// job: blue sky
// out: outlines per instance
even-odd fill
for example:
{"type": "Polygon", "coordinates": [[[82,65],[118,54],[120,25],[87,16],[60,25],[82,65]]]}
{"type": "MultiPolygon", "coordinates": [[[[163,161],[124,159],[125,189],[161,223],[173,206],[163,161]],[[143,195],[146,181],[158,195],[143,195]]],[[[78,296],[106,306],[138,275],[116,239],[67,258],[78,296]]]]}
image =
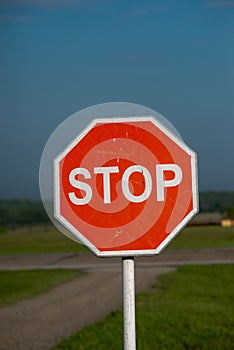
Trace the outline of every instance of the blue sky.
{"type": "Polygon", "coordinates": [[[0,156],[1,162],[0,185],[0,198],[39,198],[38,175],[40,158],[47,139],[60,122],[72,114],[84,108],[99,103],[119,101],[137,103],[156,110],[169,120],[177,129],[186,143],[198,153],[199,165],[199,190],[234,190],[234,163],[233,159],[234,139],[234,1],[199,0],[189,1],[166,0],[162,1],[47,0],[0,0],[0,116],[1,120],[0,137],[0,156]]]}

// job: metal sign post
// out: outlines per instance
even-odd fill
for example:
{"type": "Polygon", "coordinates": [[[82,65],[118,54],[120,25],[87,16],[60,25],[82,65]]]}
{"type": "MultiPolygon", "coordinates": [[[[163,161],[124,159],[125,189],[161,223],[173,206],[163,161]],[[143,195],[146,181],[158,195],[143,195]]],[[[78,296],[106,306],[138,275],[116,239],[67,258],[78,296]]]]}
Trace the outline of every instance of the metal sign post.
{"type": "Polygon", "coordinates": [[[135,288],[134,257],[122,257],[122,268],[123,290],[123,318],[124,340],[124,350],[136,350],[136,341],[135,318],[135,288]]]}

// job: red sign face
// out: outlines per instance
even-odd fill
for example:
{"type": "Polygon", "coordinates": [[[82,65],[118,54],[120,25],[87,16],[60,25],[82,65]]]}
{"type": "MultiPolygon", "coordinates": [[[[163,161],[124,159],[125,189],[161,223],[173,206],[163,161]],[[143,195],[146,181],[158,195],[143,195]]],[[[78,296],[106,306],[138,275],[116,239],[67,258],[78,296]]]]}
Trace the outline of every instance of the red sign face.
{"type": "Polygon", "coordinates": [[[178,138],[152,117],[130,118],[100,119],[94,121],[66,147],[64,151],[55,158],[54,165],[55,193],[54,197],[55,211],[55,217],[63,226],[67,228],[74,238],[80,241],[90,248],[97,256],[153,255],[159,253],[172,239],[191,219],[198,211],[196,159],[196,154],[178,138]]]}

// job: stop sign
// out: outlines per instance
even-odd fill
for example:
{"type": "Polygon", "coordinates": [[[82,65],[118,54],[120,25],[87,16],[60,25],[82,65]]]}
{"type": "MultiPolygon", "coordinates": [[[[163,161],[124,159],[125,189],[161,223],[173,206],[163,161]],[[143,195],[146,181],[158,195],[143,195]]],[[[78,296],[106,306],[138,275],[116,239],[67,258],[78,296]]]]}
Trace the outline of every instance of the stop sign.
{"type": "Polygon", "coordinates": [[[70,233],[75,240],[79,240],[93,251],[97,256],[122,256],[151,255],[159,253],[172,239],[191,219],[198,212],[196,154],[177,137],[152,116],[145,117],[135,117],[104,119],[96,119],[81,132],[54,160],[54,216],[70,233]]]}

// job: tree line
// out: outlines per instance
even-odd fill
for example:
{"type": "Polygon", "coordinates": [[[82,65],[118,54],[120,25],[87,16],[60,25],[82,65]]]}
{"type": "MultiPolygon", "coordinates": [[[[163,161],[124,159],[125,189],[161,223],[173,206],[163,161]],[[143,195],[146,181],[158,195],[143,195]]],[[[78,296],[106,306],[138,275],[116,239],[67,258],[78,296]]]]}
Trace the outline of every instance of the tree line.
{"type": "Polygon", "coordinates": [[[31,224],[48,222],[49,220],[48,216],[45,210],[41,201],[25,200],[0,200],[0,226],[11,226],[23,224],[31,224]]]}
{"type": "MultiPolygon", "coordinates": [[[[11,226],[23,224],[28,224],[45,223],[50,221],[41,201],[25,200],[7,200],[2,199],[0,202],[0,226],[11,226]]],[[[218,212],[228,217],[234,217],[234,192],[214,192],[204,192],[200,193],[200,212],[218,212]]]]}
{"type": "Polygon", "coordinates": [[[234,207],[234,192],[226,192],[206,191],[208,192],[204,192],[200,193],[199,199],[200,203],[200,212],[218,212],[223,215],[224,215],[229,211],[231,207],[234,207]]]}

